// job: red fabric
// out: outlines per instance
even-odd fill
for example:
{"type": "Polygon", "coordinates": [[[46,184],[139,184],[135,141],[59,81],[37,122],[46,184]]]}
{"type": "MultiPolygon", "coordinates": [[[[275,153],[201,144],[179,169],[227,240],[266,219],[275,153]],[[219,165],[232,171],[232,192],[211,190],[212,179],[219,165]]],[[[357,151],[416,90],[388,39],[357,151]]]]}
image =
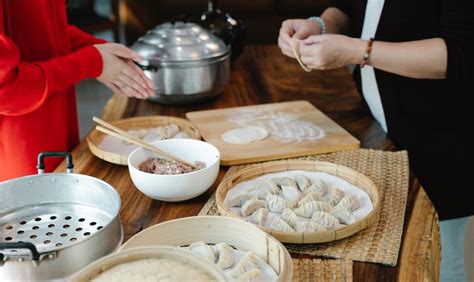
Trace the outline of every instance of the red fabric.
{"type": "MultiPolygon", "coordinates": [[[[25,175],[36,173],[36,155],[42,151],[51,150],[72,150],[79,140],[74,84],[83,79],[99,76],[102,70],[102,61],[98,50],[91,45],[105,42],[68,25],[64,0],[0,0],[0,181],[25,175]]],[[[61,160],[49,160],[46,168],[49,172],[56,167],[61,160]]]]}

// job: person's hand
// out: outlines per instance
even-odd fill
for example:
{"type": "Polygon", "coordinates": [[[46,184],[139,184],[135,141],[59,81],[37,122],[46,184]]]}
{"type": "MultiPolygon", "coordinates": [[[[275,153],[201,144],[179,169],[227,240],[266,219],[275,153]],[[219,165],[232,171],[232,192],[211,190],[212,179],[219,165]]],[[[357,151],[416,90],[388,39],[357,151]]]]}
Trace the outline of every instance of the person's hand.
{"type": "Polygon", "coordinates": [[[300,47],[301,60],[308,68],[320,70],[325,70],[337,68],[351,64],[357,64],[361,63],[367,43],[363,40],[342,35],[329,34],[311,36],[301,42],[300,47]]]}
{"type": "Polygon", "coordinates": [[[290,57],[295,58],[292,50],[291,41],[295,39],[299,40],[303,40],[307,38],[312,35],[316,35],[321,33],[320,25],[316,22],[312,20],[304,19],[293,19],[291,20],[286,20],[283,22],[279,33],[278,44],[283,54],[290,57]]]}
{"type": "Polygon", "coordinates": [[[143,58],[128,48],[120,44],[112,43],[94,45],[98,50],[102,57],[103,63],[103,69],[101,75],[97,79],[115,92],[130,97],[145,99],[155,95],[155,88],[154,84],[134,62],[135,60],[137,62],[143,60],[143,58]]]}

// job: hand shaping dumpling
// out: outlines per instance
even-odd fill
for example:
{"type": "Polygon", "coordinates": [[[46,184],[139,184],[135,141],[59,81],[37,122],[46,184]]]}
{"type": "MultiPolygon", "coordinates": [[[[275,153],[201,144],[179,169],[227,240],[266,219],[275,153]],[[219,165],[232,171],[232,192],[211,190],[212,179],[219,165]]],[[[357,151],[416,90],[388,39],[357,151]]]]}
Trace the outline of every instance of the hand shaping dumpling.
{"type": "Polygon", "coordinates": [[[234,249],[232,247],[225,243],[219,243],[215,245],[215,246],[218,252],[218,259],[217,264],[220,269],[226,269],[232,266],[234,262],[235,257],[234,253],[234,249]]]}
{"type": "Polygon", "coordinates": [[[266,200],[268,207],[269,210],[276,213],[282,213],[283,209],[291,207],[291,203],[288,201],[276,195],[267,195],[266,200]]]}
{"type": "Polygon", "coordinates": [[[214,250],[214,248],[201,241],[200,242],[196,242],[188,246],[188,249],[193,252],[205,258],[214,263],[216,262],[216,256],[214,250]]]}
{"type": "Polygon", "coordinates": [[[329,212],[331,208],[331,207],[328,203],[320,201],[311,201],[302,205],[296,209],[295,208],[295,213],[300,216],[304,217],[309,218],[313,215],[315,211],[322,211],[329,212]]]}
{"type": "Polygon", "coordinates": [[[315,211],[311,219],[312,221],[317,223],[327,229],[334,229],[338,226],[339,222],[337,218],[330,214],[326,212],[319,211],[315,211]]]}
{"type": "Polygon", "coordinates": [[[306,189],[312,185],[311,181],[309,178],[302,174],[299,174],[294,177],[298,187],[302,192],[305,192],[306,189]]]}
{"type": "Polygon", "coordinates": [[[253,223],[261,226],[265,226],[265,223],[268,217],[269,213],[268,209],[264,208],[260,208],[252,214],[249,220],[249,221],[253,223]]]}
{"type": "Polygon", "coordinates": [[[308,221],[300,221],[296,226],[295,230],[298,232],[317,232],[326,231],[326,229],[322,226],[317,223],[308,221]]]}
{"type": "Polygon", "coordinates": [[[257,256],[251,252],[247,252],[244,256],[235,267],[235,268],[230,271],[229,273],[232,277],[237,278],[238,278],[245,273],[253,269],[260,269],[259,261],[258,260],[257,256]]]}
{"type": "Polygon", "coordinates": [[[284,221],[288,223],[292,228],[295,228],[299,220],[298,219],[296,214],[293,210],[289,208],[285,208],[282,212],[281,217],[284,221]]]}
{"type": "Polygon", "coordinates": [[[352,195],[347,195],[343,197],[340,201],[340,202],[333,208],[337,210],[340,209],[345,209],[352,212],[360,207],[360,203],[357,197],[357,196],[350,194],[352,195]]]}
{"type": "Polygon", "coordinates": [[[265,208],[267,207],[267,203],[266,202],[262,200],[258,200],[257,198],[252,198],[252,199],[246,202],[242,205],[241,212],[242,216],[245,217],[252,214],[253,213],[260,208],[265,208]]]}
{"type": "Polygon", "coordinates": [[[229,206],[232,207],[240,207],[246,202],[251,199],[252,199],[253,195],[246,193],[240,193],[230,198],[229,202],[229,206]]]}
{"type": "Polygon", "coordinates": [[[294,232],[294,229],[286,222],[280,217],[279,216],[275,216],[272,220],[269,225],[270,228],[275,230],[289,232],[294,232]]]}

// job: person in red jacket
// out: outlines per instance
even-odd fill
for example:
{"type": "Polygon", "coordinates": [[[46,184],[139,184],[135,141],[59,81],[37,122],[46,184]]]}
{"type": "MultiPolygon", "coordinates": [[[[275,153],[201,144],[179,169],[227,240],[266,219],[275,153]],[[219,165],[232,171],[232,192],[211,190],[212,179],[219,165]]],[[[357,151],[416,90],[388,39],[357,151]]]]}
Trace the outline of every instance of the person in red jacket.
{"type": "MultiPolygon", "coordinates": [[[[69,151],[79,143],[77,111],[74,85],[81,80],[88,78],[96,78],[114,91],[130,97],[145,98],[154,95],[153,84],[133,62],[141,60],[140,56],[124,46],[98,39],[67,23],[65,0],[0,0],[0,181],[35,173],[36,155],[42,151],[53,150],[69,151]]],[[[48,160],[46,167],[49,172],[58,165],[61,160],[48,160]]]]}

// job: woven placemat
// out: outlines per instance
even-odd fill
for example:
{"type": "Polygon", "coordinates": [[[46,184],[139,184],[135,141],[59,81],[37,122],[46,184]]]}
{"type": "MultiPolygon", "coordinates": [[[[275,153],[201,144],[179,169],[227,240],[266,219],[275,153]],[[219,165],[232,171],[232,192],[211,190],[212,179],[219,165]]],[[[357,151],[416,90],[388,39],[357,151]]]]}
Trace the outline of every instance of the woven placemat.
{"type": "MultiPolygon", "coordinates": [[[[382,199],[379,219],[372,226],[349,237],[338,241],[320,244],[284,244],[291,253],[327,257],[348,259],[357,261],[379,263],[392,266],[396,266],[400,247],[408,191],[409,171],[408,156],[406,151],[389,152],[366,149],[354,150],[299,158],[332,162],[350,167],[368,176],[380,190],[382,199]]],[[[219,215],[214,194],[205,205],[198,215],[219,215]]],[[[243,165],[230,168],[226,175],[230,174],[247,166],[243,165]]]]}
{"type": "Polygon", "coordinates": [[[353,279],[353,271],[352,266],[353,264],[351,260],[335,259],[301,259],[293,258],[293,282],[308,281],[315,281],[319,282],[330,281],[340,281],[351,282],[353,279]]]}

